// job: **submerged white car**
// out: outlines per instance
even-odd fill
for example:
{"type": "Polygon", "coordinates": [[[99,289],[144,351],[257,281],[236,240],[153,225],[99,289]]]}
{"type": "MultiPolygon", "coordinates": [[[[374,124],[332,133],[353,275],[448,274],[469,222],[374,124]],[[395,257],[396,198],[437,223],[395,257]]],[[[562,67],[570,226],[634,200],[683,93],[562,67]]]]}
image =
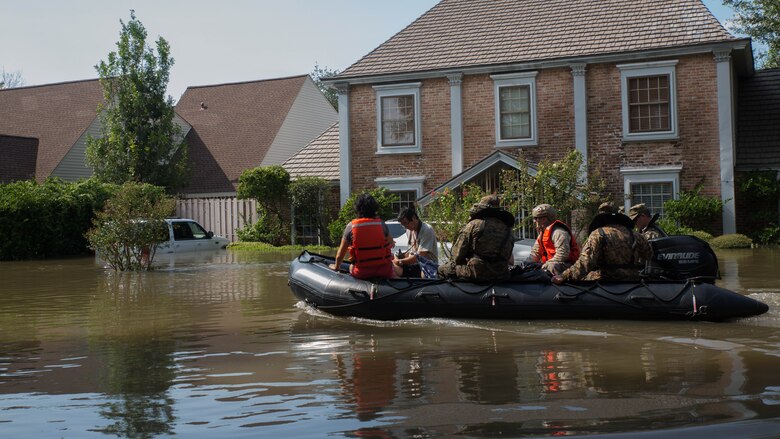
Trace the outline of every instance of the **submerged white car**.
{"type": "Polygon", "coordinates": [[[157,252],[161,254],[170,253],[177,253],[225,248],[230,242],[228,239],[217,235],[210,231],[206,231],[199,223],[191,219],[170,218],[165,220],[168,225],[168,241],[163,242],[158,245],[157,252]]]}

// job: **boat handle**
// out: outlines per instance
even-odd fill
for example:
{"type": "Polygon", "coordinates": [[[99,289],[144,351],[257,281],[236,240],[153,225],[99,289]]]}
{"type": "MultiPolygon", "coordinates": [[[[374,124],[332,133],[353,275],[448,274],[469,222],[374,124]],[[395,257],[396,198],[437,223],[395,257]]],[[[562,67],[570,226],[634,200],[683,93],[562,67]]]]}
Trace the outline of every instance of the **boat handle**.
{"type": "Polygon", "coordinates": [[[485,293],[482,297],[482,299],[495,298],[509,298],[509,294],[507,293],[497,293],[493,291],[489,293],[485,293]]]}
{"type": "Polygon", "coordinates": [[[655,301],[656,297],[651,294],[630,294],[628,298],[629,300],[637,302],[640,301],[655,301]]]}
{"type": "Polygon", "coordinates": [[[561,302],[569,301],[573,301],[578,299],[578,295],[569,295],[563,294],[559,292],[554,296],[554,300],[561,302]]]}
{"type": "Polygon", "coordinates": [[[429,297],[435,297],[440,299],[440,297],[439,293],[434,291],[432,292],[424,291],[420,291],[415,295],[415,299],[419,299],[429,297]]]}
{"type": "Polygon", "coordinates": [[[370,297],[368,292],[361,290],[353,289],[349,289],[348,292],[354,296],[361,296],[366,299],[368,299],[370,297]]]}

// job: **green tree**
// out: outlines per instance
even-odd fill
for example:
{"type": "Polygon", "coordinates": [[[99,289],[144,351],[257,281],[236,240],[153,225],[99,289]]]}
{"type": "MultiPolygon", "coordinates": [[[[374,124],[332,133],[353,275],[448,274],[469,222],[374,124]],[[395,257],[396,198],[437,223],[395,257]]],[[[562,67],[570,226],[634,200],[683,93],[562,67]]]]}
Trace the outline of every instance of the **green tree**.
{"type": "Polygon", "coordinates": [[[723,0],[723,4],[732,7],[736,13],[733,22],[733,30],[750,36],[758,42],[766,44],[768,48],[766,53],[759,53],[763,68],[780,68],[780,2],[776,0],[723,0]]]}
{"type": "Polygon", "coordinates": [[[173,98],[166,95],[170,69],[174,62],[168,42],[160,36],[156,42],[156,51],[146,43],[147,31],[131,9],[131,20],[126,23],[120,20],[122,28],[116,52],[110,52],[107,61],[101,61],[96,67],[103,90],[105,101],[99,108],[99,118],[103,128],[103,136],[99,138],[88,138],[86,156],[97,177],[104,181],[120,184],[131,180],[162,186],[172,192],[186,184],[187,166],[187,147],[181,136],[181,130],[174,122],[173,98]]]}
{"type": "Polygon", "coordinates": [[[127,182],[105,203],[104,210],[97,213],[93,222],[93,228],[87,232],[86,237],[92,249],[115,270],[126,271],[149,270],[153,262],[158,244],[168,240],[168,231],[165,219],[174,211],[175,200],[165,195],[164,190],[160,187],[142,183],[127,182]]]}
{"type": "Polygon", "coordinates": [[[681,191],[678,199],[667,200],[664,204],[664,212],[665,216],[661,222],[661,226],[669,233],[683,233],[695,230],[702,230],[714,235],[717,231],[714,226],[721,216],[724,202],[718,197],[701,195],[702,184],[698,184],[692,191],[681,191]]]}
{"type": "Polygon", "coordinates": [[[314,68],[310,75],[323,94],[324,94],[329,103],[338,111],[338,95],[336,91],[322,83],[322,79],[328,77],[338,75],[339,70],[330,69],[326,66],[321,68],[316,62],[314,68]]]}
{"type": "Polygon", "coordinates": [[[237,231],[239,238],[243,241],[260,241],[275,245],[285,245],[288,241],[290,229],[282,214],[282,210],[286,205],[286,201],[289,197],[290,175],[284,168],[278,165],[272,165],[245,170],[240,176],[237,193],[238,199],[246,199],[253,198],[257,200],[259,218],[257,222],[237,231]]]}
{"type": "Polygon", "coordinates": [[[318,235],[321,239],[323,245],[330,245],[331,243],[327,227],[329,220],[328,216],[327,194],[331,186],[327,180],[317,177],[301,177],[290,183],[289,190],[291,200],[294,213],[294,221],[298,224],[308,224],[316,227],[318,235]]]}
{"type": "MultiPolygon", "coordinates": [[[[433,226],[439,243],[454,242],[461,228],[470,221],[470,209],[486,194],[482,188],[474,184],[467,184],[455,190],[446,189],[440,192],[432,192],[433,198],[423,211],[424,220],[433,226]]],[[[441,244],[440,248],[447,260],[451,258],[451,248],[441,244]]]]}

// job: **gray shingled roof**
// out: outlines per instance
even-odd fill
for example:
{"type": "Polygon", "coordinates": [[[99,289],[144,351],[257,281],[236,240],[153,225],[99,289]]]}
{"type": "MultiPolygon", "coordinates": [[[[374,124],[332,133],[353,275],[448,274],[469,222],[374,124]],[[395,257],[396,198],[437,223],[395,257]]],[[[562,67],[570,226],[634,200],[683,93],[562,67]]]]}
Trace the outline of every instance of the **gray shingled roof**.
{"type": "Polygon", "coordinates": [[[340,176],[339,171],[339,132],[338,123],[336,123],[314,139],[302,149],[281,165],[289,172],[292,178],[305,177],[303,176],[319,177],[330,181],[339,180],[340,176]]]}
{"type": "Polygon", "coordinates": [[[737,124],[736,164],[737,168],[757,169],[776,168],[780,167],[780,69],[758,70],[754,76],[740,79],[737,124]]]}
{"type": "Polygon", "coordinates": [[[186,137],[188,143],[193,175],[199,177],[192,181],[186,192],[230,192],[235,190],[234,185],[243,171],[260,165],[289,112],[308,75],[294,77],[187,88],[175,107],[176,112],[193,127],[186,137]]]}
{"type": "Polygon", "coordinates": [[[404,29],[335,77],[344,79],[356,77],[547,60],[686,46],[735,40],[699,0],[443,0],[404,29]]]}
{"type": "Polygon", "coordinates": [[[0,135],[34,138],[38,138],[37,161],[35,168],[37,180],[42,180],[49,176],[67,153],[97,116],[98,104],[103,101],[103,92],[98,79],[6,89],[0,90],[0,135]]]}

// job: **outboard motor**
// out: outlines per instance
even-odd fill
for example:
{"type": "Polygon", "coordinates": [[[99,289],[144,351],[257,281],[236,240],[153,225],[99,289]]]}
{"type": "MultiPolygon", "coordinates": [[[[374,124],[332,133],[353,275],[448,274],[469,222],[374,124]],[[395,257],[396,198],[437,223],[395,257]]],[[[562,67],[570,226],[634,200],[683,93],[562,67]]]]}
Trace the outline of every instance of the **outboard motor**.
{"type": "Polygon", "coordinates": [[[652,279],[676,280],[695,279],[710,283],[720,278],[718,263],[716,255],[708,243],[694,236],[686,235],[675,235],[649,241],[653,250],[653,259],[645,265],[644,274],[652,279]]]}

